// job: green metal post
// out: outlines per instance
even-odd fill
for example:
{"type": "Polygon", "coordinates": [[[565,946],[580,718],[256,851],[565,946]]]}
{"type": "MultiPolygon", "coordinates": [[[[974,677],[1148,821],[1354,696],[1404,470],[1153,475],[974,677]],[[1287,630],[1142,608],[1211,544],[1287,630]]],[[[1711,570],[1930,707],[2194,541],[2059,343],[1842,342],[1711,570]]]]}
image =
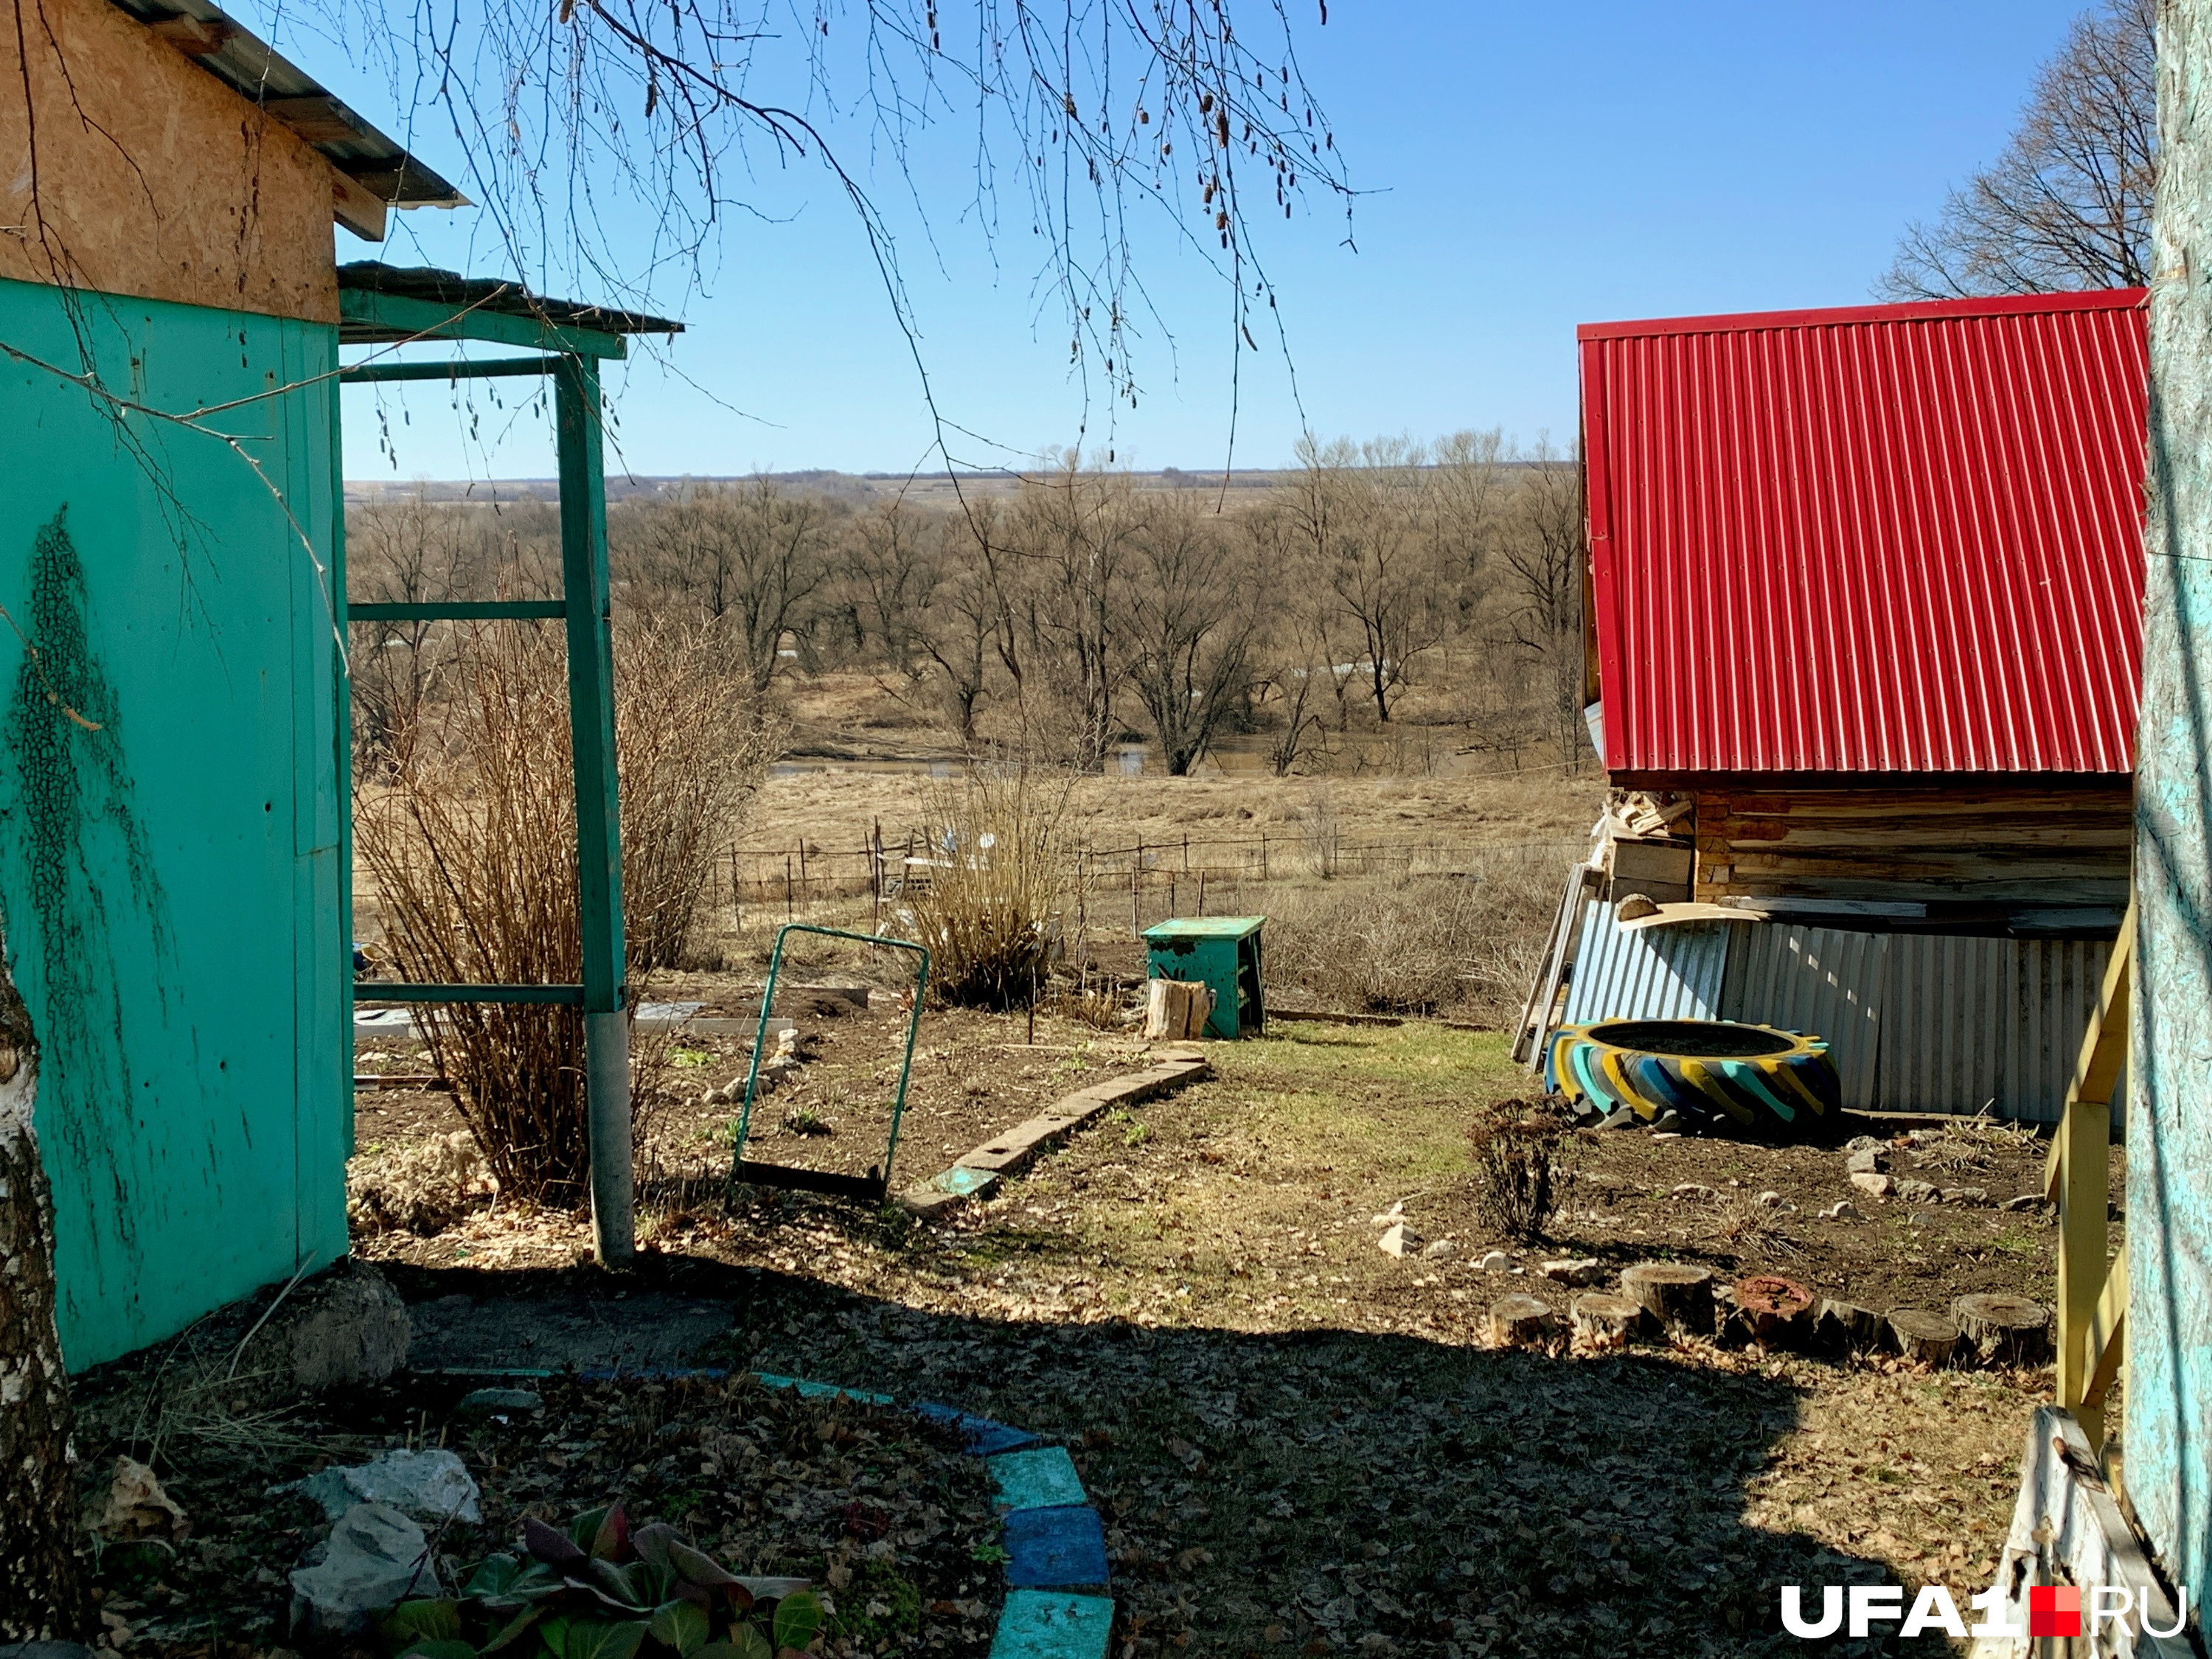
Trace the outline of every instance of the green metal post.
{"type": "Polygon", "coordinates": [[[605,532],[601,396],[598,362],[570,354],[555,373],[560,496],[573,757],[575,785],[591,1177],[595,1250],[602,1266],[623,1265],[634,1255],[629,1029],[624,1007],[624,963],[617,785],[614,738],[610,586],[605,532]]]}
{"type": "Polygon", "coordinates": [[[337,648],[333,652],[333,763],[337,792],[338,943],[343,955],[340,981],[341,1056],[345,1078],[343,1146],[349,1159],[356,1150],[356,1117],[353,1079],[356,1070],[351,737],[352,689],[347,605],[342,397],[334,386],[329,398],[331,503],[331,583],[337,648]]]}

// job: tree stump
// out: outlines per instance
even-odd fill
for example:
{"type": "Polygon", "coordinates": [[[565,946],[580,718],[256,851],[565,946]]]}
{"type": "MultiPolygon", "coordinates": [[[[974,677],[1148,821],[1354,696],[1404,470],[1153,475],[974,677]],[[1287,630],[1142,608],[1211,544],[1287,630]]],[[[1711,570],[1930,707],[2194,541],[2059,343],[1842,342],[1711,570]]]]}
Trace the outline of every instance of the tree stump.
{"type": "Polygon", "coordinates": [[[1881,1312],[1834,1299],[1824,1299],[1820,1303],[1816,1322],[1816,1336],[1826,1345],[1842,1351],[1861,1352],[1873,1349],[1881,1344],[1887,1327],[1886,1316],[1881,1312]]]}
{"type": "Polygon", "coordinates": [[[1705,1269],[1677,1263],[1653,1262],[1634,1266],[1621,1273],[1621,1293],[1635,1301],[1663,1328],[1679,1328],[1699,1334],[1709,1334],[1715,1328],[1712,1275],[1705,1269]]]}
{"type": "Polygon", "coordinates": [[[1962,1339],[1972,1344],[1983,1361],[2012,1364],[2037,1362],[2049,1357],[2051,1319],[2050,1309],[2033,1299],[2006,1294],[1969,1294],[1955,1299],[1950,1311],[1962,1339]]]}
{"type": "Polygon", "coordinates": [[[1506,1346],[1522,1346],[1546,1341],[1559,1334],[1560,1323],[1557,1312],[1539,1298],[1522,1293],[1503,1297],[1490,1306],[1489,1316],[1493,1340],[1506,1346]]]}
{"type": "Polygon", "coordinates": [[[1899,1310],[1892,1312],[1888,1318],[1889,1334],[1902,1355],[1907,1358],[1940,1367],[1949,1361],[1959,1339],[1959,1330],[1948,1316],[1927,1310],[1899,1310]]]}
{"type": "Polygon", "coordinates": [[[1650,1320],[1640,1304],[1627,1297],[1602,1292],[1589,1292],[1576,1297],[1571,1309],[1574,1334],[1601,1344],[1620,1345],[1646,1333],[1650,1320]]]}
{"type": "Polygon", "coordinates": [[[1736,1306],[1752,1339],[1771,1346],[1802,1346],[1813,1334],[1814,1297],[1806,1287],[1779,1275],[1754,1275],[1740,1281],[1735,1288],[1736,1306]]]}

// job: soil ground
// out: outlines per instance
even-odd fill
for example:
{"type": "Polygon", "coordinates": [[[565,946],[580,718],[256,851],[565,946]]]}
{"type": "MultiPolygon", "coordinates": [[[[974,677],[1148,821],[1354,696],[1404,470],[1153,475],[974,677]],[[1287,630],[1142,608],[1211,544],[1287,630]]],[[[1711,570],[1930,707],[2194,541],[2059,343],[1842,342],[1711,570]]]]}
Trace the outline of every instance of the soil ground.
{"type": "MultiPolygon", "coordinates": [[[[1595,1256],[1607,1279],[1638,1259],[1695,1261],[1724,1279],[1769,1271],[1865,1306],[1942,1308],[1968,1290],[2050,1295],[2056,1232],[2039,1214],[1995,1207],[2038,1187],[2041,1144],[1984,1125],[1893,1147],[1893,1172],[1989,1192],[1989,1205],[1884,1204],[1850,1185],[1841,1151],[1620,1132],[1583,1133],[1566,1207],[1535,1248],[1488,1236],[1477,1217],[1467,1129],[1479,1107],[1529,1093],[1501,1037],[1417,1020],[1395,1028],[1278,1023],[1264,1040],[1207,1044],[1212,1080],[1100,1121],[991,1200],[933,1228],[796,1195],[754,1194],[726,1213],[719,1200],[729,1113],[696,1125],[714,1147],[696,1182],[664,1182],[646,1198],[644,1265],[621,1282],[575,1266],[589,1239],[583,1217],[478,1202],[442,1229],[360,1237],[412,1301],[538,1302],[546,1315],[626,1286],[727,1307],[728,1334],[695,1355],[910,1396],[938,1397],[1043,1431],[1072,1447],[1108,1510],[1123,1620],[1117,1659],[1346,1652],[1474,1659],[1506,1654],[1795,1654],[1805,1645],[1778,1632],[1777,1586],[1876,1578],[1947,1583],[1960,1599],[1989,1583],[2011,1510],[2021,1437],[2048,1370],[1921,1370],[1880,1354],[1825,1358],[1682,1340],[1616,1352],[1497,1351],[1481,1316],[1500,1294],[1534,1290],[1563,1310],[1572,1293],[1540,1278],[1543,1258],[1595,1256]],[[1389,1216],[1457,1248],[1444,1259],[1389,1257],[1376,1244],[1389,1216]],[[1484,1272],[1477,1262],[1499,1245],[1523,1272],[1484,1272]],[[1817,1216],[1845,1199],[1866,1220],[1817,1216]]],[[[1059,1060],[1098,1034],[1047,1016],[1029,1062],[1022,1017],[968,1015],[955,1022],[984,1092],[963,1109],[1000,1128],[1030,1115],[1059,1060]]],[[[1944,1651],[1935,1638],[1909,1646],[1833,1644],[1830,1652],[1944,1651]]],[[[923,1021],[924,1049],[944,1042],[934,1013],[923,1021]]],[[[927,1172],[918,1146],[901,1184],[927,1172]]]]}

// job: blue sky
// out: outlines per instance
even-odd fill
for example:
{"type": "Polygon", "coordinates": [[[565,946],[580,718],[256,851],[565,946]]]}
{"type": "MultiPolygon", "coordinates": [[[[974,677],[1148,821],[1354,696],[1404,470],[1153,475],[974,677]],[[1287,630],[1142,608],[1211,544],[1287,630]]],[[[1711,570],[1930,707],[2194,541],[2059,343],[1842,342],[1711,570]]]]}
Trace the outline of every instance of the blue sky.
{"type": "MultiPolygon", "coordinates": [[[[1324,28],[1295,0],[1304,64],[1362,191],[1346,247],[1343,222],[1324,210],[1259,226],[1288,326],[1297,396],[1279,351],[1245,358],[1236,453],[1240,465],[1286,461],[1302,428],[1362,436],[1501,426],[1523,441],[1574,431],[1574,326],[1583,320],[1863,302],[1906,220],[1935,212],[1947,187],[2001,147],[2035,71],[2082,7],[2068,0],[1929,4],[1516,4],[1337,0],[1324,28]]],[[[928,461],[932,430],[915,374],[849,208],[805,163],[757,173],[749,191],[762,216],[730,219],[703,290],[671,293],[689,327],[659,362],[644,357],[614,375],[619,461],[638,474],[726,474],[810,467],[902,471],[928,461]]],[[[898,227],[923,355],[945,416],[1001,447],[965,441],[963,459],[1012,460],[1075,439],[1084,412],[1059,314],[1031,295],[1026,247],[988,245],[962,213],[974,192],[962,143],[921,148],[914,174],[928,236],[891,175],[875,181],[898,227]]],[[[1139,406],[1113,417],[1115,459],[1140,467],[1220,465],[1231,434],[1227,301],[1215,279],[1157,222],[1136,238],[1141,271],[1164,319],[1138,342],[1139,406]]],[[[358,478],[547,476],[550,441],[535,421],[484,408],[471,429],[442,387],[397,395],[348,392],[347,475],[358,478]]],[[[504,274],[501,252],[474,211],[411,213],[380,257],[504,274]]],[[[351,77],[323,43],[296,38],[282,43],[380,123],[405,126],[381,79],[351,77]]],[[[426,121],[411,143],[433,165],[459,166],[426,121]]],[[[342,259],[377,252],[341,232],[342,259]]],[[[1103,440],[1106,410],[1092,407],[1091,437],[1103,440]]]]}

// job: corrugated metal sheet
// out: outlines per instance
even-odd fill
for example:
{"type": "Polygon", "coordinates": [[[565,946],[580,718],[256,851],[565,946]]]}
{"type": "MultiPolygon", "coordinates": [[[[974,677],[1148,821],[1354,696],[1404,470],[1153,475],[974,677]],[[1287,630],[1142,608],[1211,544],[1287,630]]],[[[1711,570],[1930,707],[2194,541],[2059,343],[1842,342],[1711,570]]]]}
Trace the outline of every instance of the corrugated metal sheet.
{"type": "Polygon", "coordinates": [[[1730,948],[1720,1007],[1722,1018],[1771,1025],[1827,1039],[1839,1073],[1844,1106],[1854,1109],[1874,1109],[1887,960],[1891,935],[1770,923],[1743,927],[1730,948]]]}
{"type": "Polygon", "coordinates": [[[1607,767],[1618,772],[2126,772],[2130,768],[2140,672],[2147,356],[2143,294],[2133,290],[1585,326],[1579,331],[1596,637],[1607,767]]]}
{"type": "Polygon", "coordinates": [[[2099,993],[2110,945],[2100,942],[1893,935],[1891,939],[1877,1091],[1883,1109],[1972,1114],[1987,1108],[1999,1116],[2032,1121],[2056,1121],[2099,993]]]}
{"type": "Polygon", "coordinates": [[[1565,1024],[1577,1024],[1601,1018],[1715,1018],[1719,1004],[1733,923],[1704,923],[1628,931],[1620,929],[1613,905],[1593,902],[1585,912],[1563,1017],[1565,1024]]]}
{"type": "Polygon", "coordinates": [[[1769,1024],[1828,1038],[1840,1073],[1844,1103],[1853,1109],[1993,1115],[2036,1122],[2056,1120],[2096,1000],[2111,946],[2107,943],[1871,933],[1771,923],[1715,923],[1623,931],[1612,905],[1593,904],[1585,915],[1564,1017],[1569,1024],[1608,1018],[1724,1018],[1769,1024]]]}

